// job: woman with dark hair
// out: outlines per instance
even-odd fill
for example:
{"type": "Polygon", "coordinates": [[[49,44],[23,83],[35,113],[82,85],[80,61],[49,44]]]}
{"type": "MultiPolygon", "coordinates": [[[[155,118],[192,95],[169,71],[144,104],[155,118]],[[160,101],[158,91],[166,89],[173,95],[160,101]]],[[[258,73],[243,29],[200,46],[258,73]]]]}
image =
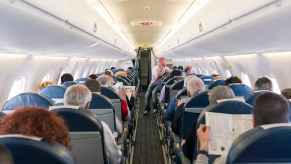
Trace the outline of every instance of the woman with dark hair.
{"type": "Polygon", "coordinates": [[[0,129],[0,134],[19,134],[28,136],[32,136],[41,138],[50,144],[57,144],[55,143],[61,144],[70,149],[70,141],[68,129],[65,125],[64,120],[55,114],[44,109],[31,107],[25,107],[16,110],[12,113],[11,113],[6,116],[1,120],[0,129]]]}

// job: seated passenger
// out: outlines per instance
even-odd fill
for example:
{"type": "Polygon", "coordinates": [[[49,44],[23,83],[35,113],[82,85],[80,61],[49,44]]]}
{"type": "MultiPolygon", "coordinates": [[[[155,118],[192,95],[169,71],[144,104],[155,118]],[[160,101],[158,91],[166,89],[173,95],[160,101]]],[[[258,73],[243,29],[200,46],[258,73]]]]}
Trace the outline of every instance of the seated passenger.
{"type": "Polygon", "coordinates": [[[286,99],[290,100],[291,98],[291,88],[286,88],[285,90],[284,88],[281,92],[281,93],[286,99]]]}
{"type": "MultiPolygon", "coordinates": [[[[287,100],[282,96],[272,92],[267,92],[260,95],[258,96],[254,107],[253,117],[254,127],[260,126],[263,125],[279,123],[288,123],[289,119],[289,115],[288,112],[289,108],[289,104],[287,100]]],[[[209,163],[207,155],[208,153],[209,131],[209,127],[204,126],[206,125],[201,125],[197,131],[197,135],[199,142],[199,151],[195,164],[207,164],[209,163]]],[[[219,158],[213,163],[218,164],[224,164],[226,159],[225,160],[225,156],[223,156],[219,158]]]]}
{"type": "Polygon", "coordinates": [[[95,74],[91,74],[90,76],[89,74],[89,79],[95,80],[99,77],[95,74]]]}
{"type": "MultiPolygon", "coordinates": [[[[81,110],[91,113],[92,112],[88,109],[92,98],[92,94],[88,88],[86,86],[82,85],[75,85],[68,88],[65,93],[64,100],[64,104],[70,106],[79,106],[81,110]]],[[[103,125],[104,137],[105,146],[106,152],[107,157],[111,164],[117,164],[121,162],[122,158],[122,153],[120,149],[118,147],[112,132],[109,127],[105,122],[101,121],[102,125],[103,125]]]]}
{"type": "Polygon", "coordinates": [[[61,78],[61,84],[66,83],[64,82],[74,81],[74,77],[70,74],[68,73],[66,73],[62,75],[61,78]]]}
{"type": "Polygon", "coordinates": [[[112,70],[108,69],[105,69],[104,75],[109,75],[107,76],[113,77],[113,73],[112,70]]]}
{"type": "Polygon", "coordinates": [[[25,107],[17,110],[11,113],[6,116],[1,120],[0,129],[0,134],[17,134],[29,136],[42,138],[46,142],[53,144],[61,144],[70,149],[70,141],[68,129],[65,125],[64,120],[58,116],[54,113],[44,109],[32,107],[25,107]]]}
{"type": "Polygon", "coordinates": [[[106,87],[112,87],[114,83],[114,81],[113,77],[105,74],[106,75],[101,75],[100,78],[99,76],[97,80],[98,80],[101,86],[106,87]]]}
{"type": "Polygon", "coordinates": [[[236,84],[242,83],[242,81],[239,77],[235,76],[233,76],[225,80],[225,85],[236,84]]]}
{"type": "Polygon", "coordinates": [[[192,70],[192,66],[190,65],[186,66],[186,67],[184,71],[186,76],[192,75],[193,74],[192,70]]]}
{"type": "Polygon", "coordinates": [[[101,88],[100,83],[96,80],[92,79],[90,79],[86,81],[85,84],[90,91],[94,93],[100,93],[101,92],[101,88]]]}
{"type": "Polygon", "coordinates": [[[270,91],[274,90],[273,89],[272,82],[269,78],[265,77],[263,77],[258,79],[257,79],[255,83],[255,91],[265,90],[270,91]]]}

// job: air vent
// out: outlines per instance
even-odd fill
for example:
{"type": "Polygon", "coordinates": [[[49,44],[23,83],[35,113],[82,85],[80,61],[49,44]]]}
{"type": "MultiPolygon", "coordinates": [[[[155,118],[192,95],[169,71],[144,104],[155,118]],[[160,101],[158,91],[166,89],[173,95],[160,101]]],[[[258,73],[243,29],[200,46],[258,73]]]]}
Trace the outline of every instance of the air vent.
{"type": "Polygon", "coordinates": [[[162,26],[162,22],[161,21],[149,20],[139,20],[135,21],[132,21],[130,22],[131,26],[136,27],[158,27],[162,26]]]}

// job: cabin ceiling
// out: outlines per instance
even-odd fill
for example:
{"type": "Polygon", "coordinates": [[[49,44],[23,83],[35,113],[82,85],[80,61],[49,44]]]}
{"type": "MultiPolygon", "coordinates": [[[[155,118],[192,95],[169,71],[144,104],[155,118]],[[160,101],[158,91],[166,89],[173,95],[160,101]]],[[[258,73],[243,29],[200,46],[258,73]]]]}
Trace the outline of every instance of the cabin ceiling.
{"type": "Polygon", "coordinates": [[[104,6],[110,14],[117,24],[119,24],[124,34],[137,46],[142,46],[144,47],[149,46],[153,46],[171,27],[185,12],[187,9],[195,0],[99,0],[104,6]]]}

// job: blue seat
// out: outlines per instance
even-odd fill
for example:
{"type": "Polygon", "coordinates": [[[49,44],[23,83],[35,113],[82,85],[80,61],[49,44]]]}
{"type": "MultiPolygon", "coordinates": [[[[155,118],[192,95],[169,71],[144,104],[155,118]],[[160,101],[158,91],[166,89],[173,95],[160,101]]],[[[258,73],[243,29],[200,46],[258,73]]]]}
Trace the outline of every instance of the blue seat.
{"type": "Polygon", "coordinates": [[[229,85],[231,89],[232,89],[236,96],[240,96],[245,98],[245,99],[251,95],[252,93],[252,89],[248,86],[244,84],[232,84],[230,85],[229,85]]]}
{"type": "Polygon", "coordinates": [[[29,137],[18,135],[2,135],[0,138],[0,145],[4,145],[9,151],[10,152],[14,162],[14,164],[73,164],[75,163],[69,151],[64,147],[60,145],[52,145],[45,142],[39,141],[42,139],[34,137],[29,137]]]}
{"type": "Polygon", "coordinates": [[[217,80],[212,82],[208,85],[208,89],[210,90],[218,86],[221,86],[225,85],[225,80],[217,80]]]}
{"type": "Polygon", "coordinates": [[[73,85],[76,85],[77,83],[73,81],[66,81],[68,82],[64,82],[64,83],[60,85],[62,86],[66,88],[67,88],[73,85]]]}
{"type": "Polygon", "coordinates": [[[95,117],[102,121],[106,122],[110,127],[112,131],[116,131],[117,129],[116,123],[116,119],[115,119],[117,115],[115,111],[114,105],[112,104],[108,98],[104,96],[99,94],[93,93],[92,96],[92,100],[89,109],[97,115],[95,117]]]}
{"type": "Polygon", "coordinates": [[[80,78],[76,80],[75,79],[75,83],[80,84],[84,84],[87,80],[88,82],[89,78],[80,78]]]}
{"type": "Polygon", "coordinates": [[[6,101],[3,107],[3,109],[2,111],[6,113],[7,112],[14,110],[15,108],[24,107],[39,107],[47,109],[54,104],[48,99],[47,98],[40,95],[36,93],[22,93],[6,101]]]}
{"type": "Polygon", "coordinates": [[[244,133],[237,138],[232,145],[230,149],[229,153],[227,157],[227,164],[242,163],[291,163],[291,158],[290,154],[291,150],[291,129],[290,125],[284,125],[276,124],[280,126],[266,128],[260,127],[255,128],[244,133]]]}
{"type": "Polygon", "coordinates": [[[213,77],[211,76],[204,75],[200,77],[203,81],[206,86],[207,84],[207,86],[212,83],[213,79],[213,77]]]}
{"type": "Polygon", "coordinates": [[[101,94],[105,96],[110,99],[121,99],[119,95],[112,89],[107,87],[101,87],[101,94]]]}
{"type": "Polygon", "coordinates": [[[107,156],[106,158],[104,139],[102,123],[96,119],[94,114],[89,111],[85,111],[81,110],[66,108],[53,109],[52,112],[56,112],[59,116],[63,118],[70,132],[70,136],[72,145],[72,151],[76,159],[77,163],[81,163],[92,164],[97,162],[107,164],[107,156]]]}
{"type": "Polygon", "coordinates": [[[41,90],[39,94],[44,96],[52,100],[55,99],[63,99],[64,97],[64,93],[65,95],[66,88],[62,86],[58,86],[54,85],[56,86],[49,86],[41,90]]]}
{"type": "Polygon", "coordinates": [[[264,90],[262,91],[256,91],[252,93],[254,94],[252,94],[246,98],[246,102],[251,105],[255,105],[255,101],[258,96],[264,93],[269,92],[271,91],[264,90]]]}

